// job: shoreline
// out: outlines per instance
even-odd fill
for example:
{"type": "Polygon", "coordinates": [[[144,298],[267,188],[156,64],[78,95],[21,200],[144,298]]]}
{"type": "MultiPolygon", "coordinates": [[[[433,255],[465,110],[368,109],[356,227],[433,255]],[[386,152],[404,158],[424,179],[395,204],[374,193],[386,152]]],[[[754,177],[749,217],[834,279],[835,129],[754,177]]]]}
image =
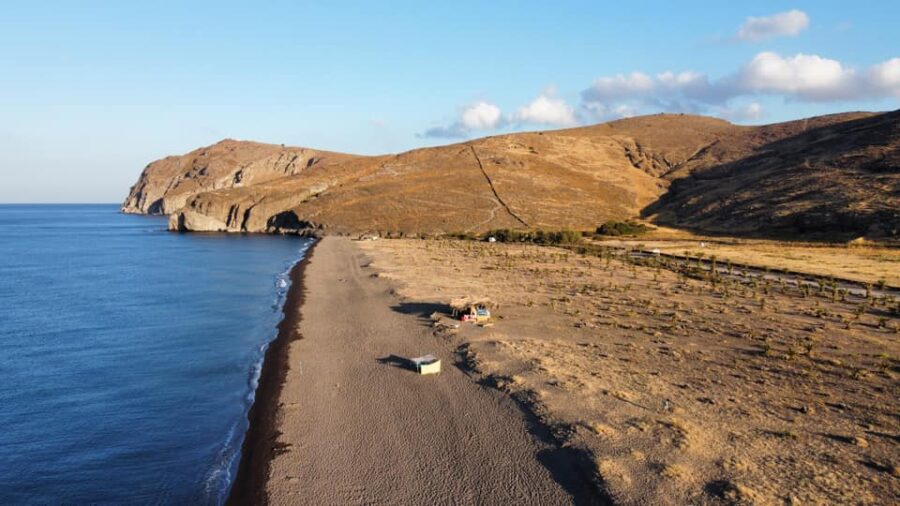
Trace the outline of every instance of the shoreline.
{"type": "Polygon", "coordinates": [[[290,343],[286,378],[277,401],[272,403],[275,440],[255,439],[272,447],[268,467],[259,459],[248,468],[257,472],[256,483],[242,483],[245,492],[236,492],[232,503],[305,504],[387,504],[444,502],[506,504],[565,504],[594,502],[573,489],[566,452],[547,441],[535,438],[529,429],[529,418],[507,394],[481,385],[458,367],[444,367],[439,375],[424,378],[409,369],[408,359],[428,352],[454,363],[458,344],[434,337],[432,325],[422,316],[444,307],[439,302],[409,301],[395,295],[395,285],[369,268],[370,258],[350,239],[328,236],[317,243],[317,251],[304,275],[303,319],[299,329],[304,339],[290,343]]]}
{"type": "Polygon", "coordinates": [[[305,297],[304,272],[320,241],[315,241],[306,251],[302,259],[294,264],[289,273],[291,284],[282,307],[283,318],[279,323],[277,336],[267,347],[261,368],[253,403],[247,415],[249,424],[241,446],[240,463],[226,500],[227,505],[268,504],[266,485],[271,464],[279,451],[277,440],[280,434],[277,427],[278,405],[289,367],[288,353],[291,342],[301,339],[299,327],[302,316],[300,311],[305,297]]]}

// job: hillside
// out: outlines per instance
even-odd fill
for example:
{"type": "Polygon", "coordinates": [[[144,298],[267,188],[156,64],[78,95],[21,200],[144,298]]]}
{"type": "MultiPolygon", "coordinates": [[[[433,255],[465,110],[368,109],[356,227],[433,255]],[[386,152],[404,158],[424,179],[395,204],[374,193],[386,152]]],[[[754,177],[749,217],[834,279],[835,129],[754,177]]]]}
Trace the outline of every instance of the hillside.
{"type": "Polygon", "coordinates": [[[714,233],[723,231],[755,235],[786,233],[897,236],[900,231],[900,167],[897,148],[900,143],[900,112],[881,114],[849,113],[756,127],[737,126],[720,119],[685,115],[645,116],[574,129],[493,136],[463,143],[380,156],[357,156],[307,149],[229,140],[177,157],[168,157],[147,166],[122,207],[125,212],[170,214],[172,229],[292,233],[321,227],[336,233],[373,232],[415,234],[478,232],[501,227],[591,229],[605,220],[643,217],[659,223],[714,233]]]}
{"type": "Polygon", "coordinates": [[[669,191],[657,202],[645,209],[643,214],[658,221],[709,233],[746,234],[778,236],[800,235],[830,237],[850,237],[864,234],[875,237],[900,237],[900,111],[807,128],[797,134],[774,139],[755,148],[748,155],[701,168],[674,182],[669,191]]]}

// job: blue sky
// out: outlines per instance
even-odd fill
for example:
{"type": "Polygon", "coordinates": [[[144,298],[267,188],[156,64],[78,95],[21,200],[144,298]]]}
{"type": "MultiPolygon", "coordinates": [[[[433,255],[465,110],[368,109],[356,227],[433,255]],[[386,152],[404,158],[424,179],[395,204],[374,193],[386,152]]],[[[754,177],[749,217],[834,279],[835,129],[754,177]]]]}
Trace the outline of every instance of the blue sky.
{"type": "Polygon", "coordinates": [[[743,124],[767,123],[845,110],[888,110],[900,108],[900,1],[735,2],[633,1],[625,3],[579,2],[165,2],[19,2],[3,5],[0,32],[0,202],[119,202],[147,162],[169,154],[179,154],[228,137],[368,154],[392,152],[507,131],[542,129],[594,123],[628,115],[670,111],[718,115],[743,124]]]}

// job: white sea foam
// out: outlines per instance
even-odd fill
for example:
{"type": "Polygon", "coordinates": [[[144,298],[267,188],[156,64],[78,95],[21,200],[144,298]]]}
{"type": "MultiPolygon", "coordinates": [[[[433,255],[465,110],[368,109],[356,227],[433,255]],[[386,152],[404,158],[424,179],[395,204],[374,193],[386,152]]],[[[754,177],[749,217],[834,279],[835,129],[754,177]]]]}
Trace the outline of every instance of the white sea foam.
{"type": "MultiPolygon", "coordinates": [[[[243,444],[245,434],[249,426],[249,412],[255,400],[255,394],[259,385],[265,355],[272,340],[276,338],[278,334],[273,334],[258,349],[256,359],[251,367],[248,380],[249,390],[245,398],[244,415],[240,423],[233,425],[224,441],[213,468],[208,472],[204,485],[207,498],[217,504],[224,504],[227,500],[233,479],[239,465],[240,450],[243,444]]],[[[290,274],[295,265],[304,258],[312,242],[304,244],[299,250],[297,259],[287,265],[284,271],[276,276],[275,287],[275,301],[272,308],[277,312],[281,311],[286,300],[291,284],[290,274]]]]}
{"type": "Polygon", "coordinates": [[[233,475],[232,469],[239,451],[239,443],[235,444],[236,435],[238,434],[237,423],[231,426],[221,448],[217,456],[213,467],[207,475],[204,484],[205,495],[217,504],[225,504],[233,475]]]}

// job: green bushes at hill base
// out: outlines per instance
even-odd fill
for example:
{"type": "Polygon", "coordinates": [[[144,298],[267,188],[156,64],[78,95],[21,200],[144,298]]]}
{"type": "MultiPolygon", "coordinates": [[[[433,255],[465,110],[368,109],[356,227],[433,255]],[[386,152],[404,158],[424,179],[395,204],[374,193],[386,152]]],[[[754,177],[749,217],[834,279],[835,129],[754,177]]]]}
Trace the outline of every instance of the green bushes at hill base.
{"type": "Polygon", "coordinates": [[[599,235],[610,236],[634,236],[644,234],[651,230],[651,227],[643,224],[633,222],[613,221],[608,221],[596,229],[596,233],[599,235]]]}

